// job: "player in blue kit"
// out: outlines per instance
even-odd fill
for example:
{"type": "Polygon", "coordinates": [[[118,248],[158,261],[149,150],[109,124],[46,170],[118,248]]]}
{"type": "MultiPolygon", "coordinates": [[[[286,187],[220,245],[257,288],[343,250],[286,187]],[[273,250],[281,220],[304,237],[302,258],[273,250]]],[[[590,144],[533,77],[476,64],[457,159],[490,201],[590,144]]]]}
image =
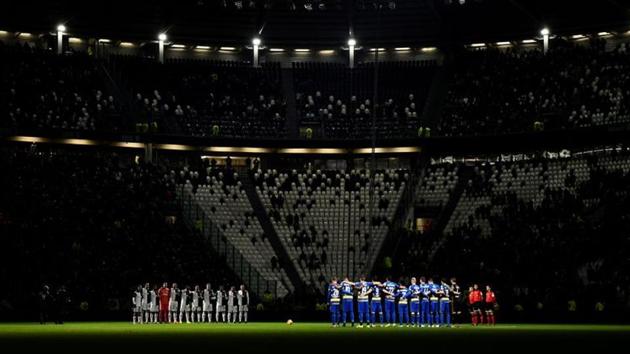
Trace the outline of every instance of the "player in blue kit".
{"type": "Polygon", "coordinates": [[[376,319],[376,314],[380,315],[379,316],[381,328],[384,322],[382,301],[381,296],[381,290],[382,284],[379,283],[377,278],[373,278],[371,289],[371,296],[372,294],[371,303],[371,326],[374,327],[376,319]]]}
{"type": "Polygon", "coordinates": [[[370,311],[369,296],[372,291],[372,283],[366,281],[365,277],[360,277],[360,281],[353,285],[358,289],[357,300],[358,315],[359,323],[358,327],[362,328],[365,321],[366,328],[370,323],[370,311]]]}
{"type": "Polygon", "coordinates": [[[430,302],[430,317],[432,321],[432,327],[439,327],[440,323],[439,308],[439,292],[441,288],[440,285],[434,283],[432,278],[429,278],[428,283],[429,288],[430,292],[429,298],[430,302]]]}
{"type": "Polygon", "coordinates": [[[385,318],[387,323],[387,327],[392,326],[390,325],[395,325],[395,320],[396,314],[395,316],[396,308],[395,304],[396,296],[396,291],[398,287],[398,284],[386,278],[386,282],[383,285],[383,292],[385,295],[385,318]]]}
{"type": "Polygon", "coordinates": [[[396,293],[396,297],[398,298],[398,309],[399,323],[401,327],[406,324],[409,328],[409,312],[408,303],[411,292],[404,285],[400,284],[398,289],[396,293]]]}
{"type": "Polygon", "coordinates": [[[446,280],[442,278],[439,294],[440,298],[439,303],[440,323],[450,328],[451,324],[451,314],[450,291],[450,287],[446,280]]]}
{"type": "Polygon", "coordinates": [[[430,289],[428,284],[427,284],[424,275],[420,279],[420,295],[421,299],[420,304],[420,318],[421,326],[423,327],[427,326],[431,326],[432,322],[430,315],[430,289]]]}
{"type": "Polygon", "coordinates": [[[412,326],[419,326],[419,319],[418,319],[420,312],[420,287],[417,283],[416,277],[411,277],[411,283],[409,287],[410,299],[410,318],[412,326]]]}
{"type": "Polygon", "coordinates": [[[354,283],[350,282],[349,278],[347,276],[341,284],[342,308],[342,318],[343,326],[346,327],[347,317],[350,317],[351,325],[354,326],[354,308],[353,303],[354,295],[353,291],[354,283]]]}
{"type": "Polygon", "coordinates": [[[337,278],[333,278],[328,288],[327,294],[330,310],[331,322],[333,327],[337,327],[339,322],[340,293],[339,286],[338,281],[337,283],[337,278]]]}

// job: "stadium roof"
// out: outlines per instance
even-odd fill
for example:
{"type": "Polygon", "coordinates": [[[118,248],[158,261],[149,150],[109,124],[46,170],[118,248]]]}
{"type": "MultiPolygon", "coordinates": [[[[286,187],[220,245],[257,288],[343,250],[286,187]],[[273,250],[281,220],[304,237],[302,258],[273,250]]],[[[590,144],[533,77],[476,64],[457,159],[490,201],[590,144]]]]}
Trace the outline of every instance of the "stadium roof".
{"type": "Polygon", "coordinates": [[[630,2],[617,0],[586,0],[582,1],[560,0],[301,0],[201,0],[73,1],[54,0],[46,1],[24,0],[5,4],[0,16],[3,30],[28,31],[51,31],[59,23],[66,23],[71,32],[86,36],[124,38],[154,38],[158,32],[169,31],[169,37],[177,40],[212,41],[224,43],[248,43],[254,35],[260,34],[266,45],[294,45],[307,43],[311,46],[343,43],[352,35],[362,44],[403,45],[514,39],[536,36],[541,27],[548,26],[555,33],[561,34],[617,30],[626,31],[630,26],[630,2]]]}

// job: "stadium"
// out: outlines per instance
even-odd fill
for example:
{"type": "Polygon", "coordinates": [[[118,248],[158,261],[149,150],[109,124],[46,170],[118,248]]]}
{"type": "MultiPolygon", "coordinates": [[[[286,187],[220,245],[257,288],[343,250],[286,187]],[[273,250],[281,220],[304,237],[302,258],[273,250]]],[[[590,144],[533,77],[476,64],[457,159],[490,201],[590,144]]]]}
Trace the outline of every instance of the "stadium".
{"type": "Polygon", "coordinates": [[[0,346],[28,351],[56,349],[90,351],[134,350],[313,351],[406,351],[531,352],[558,348],[567,352],[592,352],[628,344],[630,328],[630,8],[628,1],[509,0],[220,0],[71,2],[26,0],[4,4],[0,21],[0,346]]]}

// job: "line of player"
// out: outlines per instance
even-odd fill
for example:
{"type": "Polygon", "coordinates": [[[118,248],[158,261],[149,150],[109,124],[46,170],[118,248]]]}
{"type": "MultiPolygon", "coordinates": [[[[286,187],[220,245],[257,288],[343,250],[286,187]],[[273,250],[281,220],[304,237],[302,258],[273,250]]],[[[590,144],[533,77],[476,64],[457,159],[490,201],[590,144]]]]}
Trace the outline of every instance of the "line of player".
{"type": "Polygon", "coordinates": [[[482,308],[485,309],[487,324],[495,324],[494,309],[496,305],[496,297],[490,286],[486,287],[485,297],[476,283],[470,287],[465,300],[455,278],[451,278],[448,284],[444,278],[440,284],[434,282],[432,278],[419,277],[419,283],[415,277],[411,277],[409,285],[394,282],[387,278],[384,283],[377,280],[367,281],[365,277],[361,277],[358,282],[350,281],[347,277],[339,283],[337,278],[333,278],[327,290],[331,324],[334,328],[340,325],[346,326],[348,319],[353,327],[355,323],[355,297],[359,323],[358,327],[368,326],[375,327],[377,315],[381,326],[396,326],[396,316],[400,326],[415,327],[452,327],[451,315],[457,324],[461,321],[463,302],[467,303],[473,326],[483,323],[482,308]]]}
{"type": "Polygon", "coordinates": [[[233,285],[227,292],[222,285],[215,293],[209,282],[203,290],[198,285],[191,289],[187,286],[181,290],[175,282],[170,288],[166,282],[158,289],[157,284],[151,289],[149,284],[139,285],[133,294],[132,300],[133,314],[132,320],[133,324],[150,323],[208,323],[213,322],[213,315],[216,322],[235,323],[247,323],[250,300],[249,292],[242,284],[238,291],[233,285]]]}

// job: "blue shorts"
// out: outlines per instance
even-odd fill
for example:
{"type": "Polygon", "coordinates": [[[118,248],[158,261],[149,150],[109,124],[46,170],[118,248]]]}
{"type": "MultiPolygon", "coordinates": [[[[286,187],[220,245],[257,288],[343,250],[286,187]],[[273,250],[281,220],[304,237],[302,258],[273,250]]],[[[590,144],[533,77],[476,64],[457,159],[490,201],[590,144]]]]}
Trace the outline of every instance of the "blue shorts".
{"type": "Polygon", "coordinates": [[[339,310],[339,303],[330,303],[330,312],[333,313],[337,312],[338,314],[339,310]]]}
{"type": "Polygon", "coordinates": [[[362,313],[366,313],[369,312],[369,302],[367,301],[359,301],[358,304],[358,312],[362,313]]]}
{"type": "Polygon", "coordinates": [[[418,301],[411,301],[410,304],[410,311],[413,313],[419,313],[420,309],[420,302],[418,301]]]}
{"type": "Polygon", "coordinates": [[[371,304],[371,312],[376,313],[382,313],[383,311],[382,304],[380,300],[373,300],[371,304]]]}
{"type": "Polygon", "coordinates": [[[344,312],[348,312],[353,311],[353,300],[351,299],[346,299],[342,300],[342,308],[344,312]]]}

